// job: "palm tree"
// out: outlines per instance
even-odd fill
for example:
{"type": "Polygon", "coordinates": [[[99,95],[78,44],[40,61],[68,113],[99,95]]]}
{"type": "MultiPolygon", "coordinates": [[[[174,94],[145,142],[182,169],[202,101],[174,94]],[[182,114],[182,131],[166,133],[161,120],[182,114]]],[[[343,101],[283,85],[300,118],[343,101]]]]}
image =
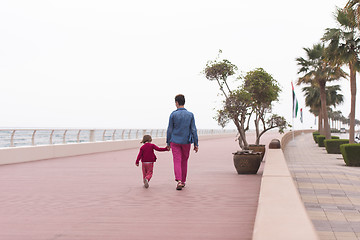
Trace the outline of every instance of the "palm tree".
{"type": "Polygon", "coordinates": [[[356,11],[352,8],[347,8],[343,9],[337,9],[336,18],[339,24],[340,24],[339,28],[327,28],[322,40],[330,43],[327,49],[328,59],[334,62],[339,62],[348,65],[350,70],[350,79],[351,101],[350,119],[349,140],[350,143],[354,143],[355,129],[355,114],[356,92],[356,72],[360,70],[360,62],[358,56],[360,49],[360,38],[358,28],[358,23],[356,15],[356,11]]]}
{"type": "Polygon", "coordinates": [[[320,91],[321,111],[321,115],[324,122],[324,128],[320,129],[321,134],[325,135],[326,139],[330,139],[331,137],[330,127],[329,126],[327,113],[326,94],[326,83],[330,81],[337,80],[341,78],[346,76],[346,74],[341,68],[338,64],[330,64],[325,58],[325,49],[324,44],[316,44],[311,48],[304,48],[305,52],[306,50],[307,60],[301,57],[296,59],[298,65],[301,67],[298,73],[305,74],[297,80],[297,85],[304,84],[310,84],[318,87],[320,91]]]}
{"type": "Polygon", "coordinates": [[[360,0],[349,0],[344,9],[345,10],[353,9],[355,14],[355,18],[357,25],[358,28],[360,28],[360,0]]]}
{"type": "MultiPolygon", "coordinates": [[[[322,127],[322,118],[320,109],[321,109],[320,91],[319,87],[313,86],[306,86],[308,87],[303,87],[302,90],[304,92],[305,100],[305,105],[309,107],[310,107],[310,112],[314,114],[315,116],[319,116],[319,125],[318,123],[319,129],[319,133],[322,127]]],[[[331,86],[327,86],[325,90],[326,92],[326,99],[327,109],[330,105],[335,107],[339,104],[343,103],[344,99],[343,95],[339,93],[340,89],[340,85],[335,85],[331,86]]]]}
{"type": "Polygon", "coordinates": [[[340,129],[341,128],[339,123],[340,123],[341,118],[342,116],[342,112],[338,110],[339,111],[334,111],[333,114],[333,119],[335,122],[335,127],[336,129],[340,129]]]}

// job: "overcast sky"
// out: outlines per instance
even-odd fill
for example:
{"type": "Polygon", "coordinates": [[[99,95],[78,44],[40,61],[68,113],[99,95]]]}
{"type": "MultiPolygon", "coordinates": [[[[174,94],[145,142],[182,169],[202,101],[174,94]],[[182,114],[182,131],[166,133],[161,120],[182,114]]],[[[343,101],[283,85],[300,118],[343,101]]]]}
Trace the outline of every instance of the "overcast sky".
{"type": "MultiPolygon", "coordinates": [[[[274,112],[284,116],[291,122],[291,81],[295,82],[298,77],[295,57],[305,56],[302,47],[309,47],[320,41],[326,27],[337,27],[333,14],[337,6],[343,7],[347,0],[306,0],[298,1],[272,0],[247,1],[231,0],[185,0],[181,1],[161,0],[134,0],[130,1],[114,0],[63,0],[59,1],[39,0],[1,0],[0,5],[0,94],[1,108],[0,127],[138,128],[167,128],[169,114],[175,109],[174,96],[180,92],[186,96],[186,108],[194,113],[198,128],[220,128],[213,117],[222,100],[216,83],[208,81],[201,73],[207,61],[215,59],[220,48],[223,52],[222,56],[238,66],[239,70],[245,73],[261,66],[278,81],[282,88],[280,102],[275,104],[274,112]]],[[[337,83],[342,85],[345,102],[339,109],[347,116],[350,110],[349,81],[343,80],[337,83]]],[[[294,86],[300,107],[305,107],[300,86],[294,86]]],[[[305,111],[305,127],[314,126],[314,117],[305,111]]],[[[294,128],[301,128],[300,121],[296,119],[294,128]]],[[[360,116],[359,110],[355,116],[360,116]]]]}

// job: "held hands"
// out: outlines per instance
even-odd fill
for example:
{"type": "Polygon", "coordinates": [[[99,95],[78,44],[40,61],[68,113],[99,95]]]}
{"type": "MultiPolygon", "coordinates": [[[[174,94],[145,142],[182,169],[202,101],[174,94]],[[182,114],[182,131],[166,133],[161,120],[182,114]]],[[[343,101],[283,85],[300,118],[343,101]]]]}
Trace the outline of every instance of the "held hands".
{"type": "Polygon", "coordinates": [[[198,151],[198,146],[194,146],[194,150],[196,154],[198,151]]]}
{"type": "Polygon", "coordinates": [[[139,164],[139,163],[135,163],[135,164],[138,168],[139,164]]]}
{"type": "Polygon", "coordinates": [[[165,147],[167,148],[167,151],[170,151],[170,146],[165,147]]]}

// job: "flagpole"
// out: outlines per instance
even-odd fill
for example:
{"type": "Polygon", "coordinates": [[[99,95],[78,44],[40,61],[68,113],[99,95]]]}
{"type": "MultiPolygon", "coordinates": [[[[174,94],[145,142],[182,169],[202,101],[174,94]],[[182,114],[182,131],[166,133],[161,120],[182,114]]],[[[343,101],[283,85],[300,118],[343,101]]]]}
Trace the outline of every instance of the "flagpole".
{"type": "Polygon", "coordinates": [[[297,117],[298,103],[296,98],[294,89],[293,82],[291,82],[292,90],[292,98],[293,102],[292,107],[292,129],[293,141],[294,139],[294,118],[296,118],[297,117]]]}
{"type": "Polygon", "coordinates": [[[292,119],[292,135],[294,141],[294,116],[292,119]]]}

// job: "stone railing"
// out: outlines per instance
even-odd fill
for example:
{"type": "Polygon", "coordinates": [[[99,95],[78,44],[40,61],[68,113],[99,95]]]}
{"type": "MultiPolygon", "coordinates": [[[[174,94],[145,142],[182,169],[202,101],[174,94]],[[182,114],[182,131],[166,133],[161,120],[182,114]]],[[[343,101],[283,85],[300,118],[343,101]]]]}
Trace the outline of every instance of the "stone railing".
{"type": "MultiPolygon", "coordinates": [[[[126,140],[141,139],[143,135],[147,134],[152,136],[154,138],[166,137],[166,129],[0,129],[0,148],[8,147],[31,146],[75,143],[96,142],[126,140]]],[[[198,129],[198,136],[207,135],[215,135],[231,133],[236,134],[236,130],[212,129],[198,129]]]]}
{"type": "MultiPolygon", "coordinates": [[[[142,134],[150,134],[152,130],[142,130],[132,139],[126,139],[112,140],[111,137],[108,141],[105,137],[105,141],[96,141],[78,142],[78,141],[67,143],[56,143],[40,145],[35,144],[35,145],[11,147],[0,148],[0,165],[6,164],[10,164],[33,161],[51,159],[55,158],[97,153],[103,152],[116,151],[126,149],[141,147],[140,138],[142,138],[142,134]]],[[[199,141],[213,138],[217,138],[233,136],[235,139],[236,131],[230,130],[198,130],[199,141]]],[[[163,133],[162,137],[157,137],[153,133],[153,143],[162,146],[166,145],[166,138],[163,133]]],[[[33,135],[38,133],[34,131],[33,135]]]]}

